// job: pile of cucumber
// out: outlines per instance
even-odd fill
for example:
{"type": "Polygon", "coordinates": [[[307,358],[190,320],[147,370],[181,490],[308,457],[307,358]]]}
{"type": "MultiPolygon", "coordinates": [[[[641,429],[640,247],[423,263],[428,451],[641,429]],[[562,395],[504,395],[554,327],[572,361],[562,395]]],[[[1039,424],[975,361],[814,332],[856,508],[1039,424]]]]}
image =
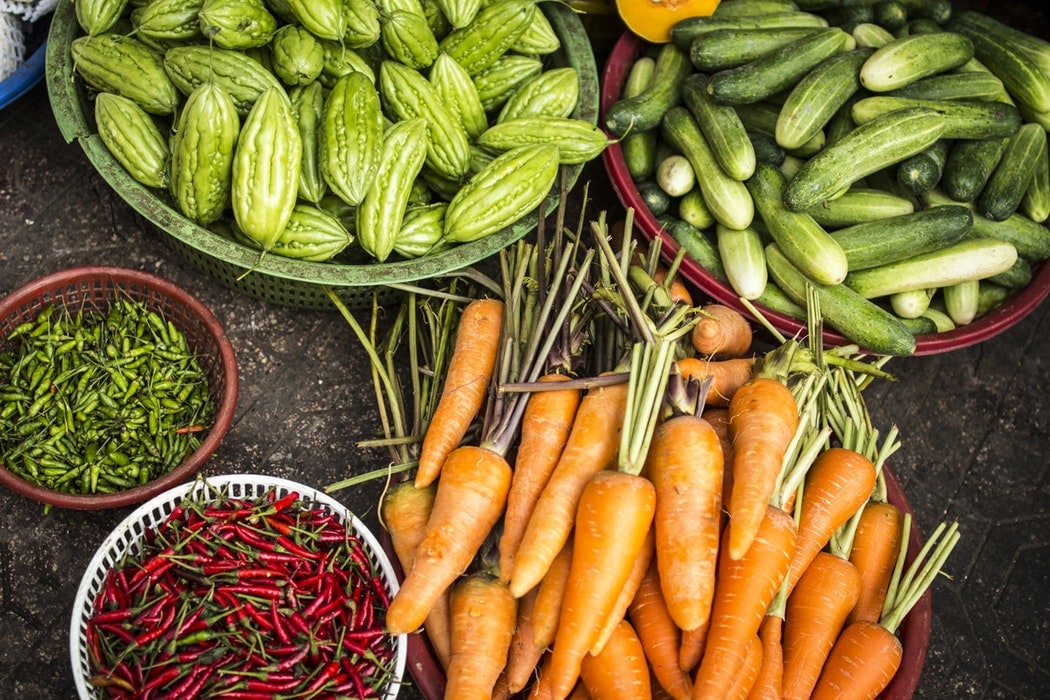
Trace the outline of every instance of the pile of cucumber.
{"type": "Polygon", "coordinates": [[[808,287],[817,290],[825,324],[871,352],[903,356],[915,352],[917,336],[948,331],[973,322],[1030,284],[1035,266],[1050,256],[1050,162],[1046,132],[1050,125],[1050,43],[974,10],[954,8],[949,0],[723,0],[712,16],[683,19],[674,26],[667,44],[645,44],[627,69],[620,97],[606,109],[604,127],[619,137],[625,165],[645,203],[674,240],[739,297],[803,320],[808,287]]]}

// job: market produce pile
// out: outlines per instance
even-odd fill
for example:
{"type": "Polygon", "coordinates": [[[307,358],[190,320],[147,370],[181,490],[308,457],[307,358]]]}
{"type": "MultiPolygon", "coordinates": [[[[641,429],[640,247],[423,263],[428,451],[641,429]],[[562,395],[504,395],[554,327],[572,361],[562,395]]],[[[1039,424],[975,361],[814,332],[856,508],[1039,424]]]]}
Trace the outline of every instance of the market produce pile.
{"type": "Polygon", "coordinates": [[[827,325],[873,352],[902,355],[915,352],[915,337],[964,327],[1016,296],[1050,255],[1050,172],[1046,133],[1050,120],[1050,43],[975,10],[955,11],[948,0],[898,0],[852,3],[823,0],[724,0],[712,14],[671,21],[663,43],[646,43],[625,72],[622,89],[604,114],[604,126],[620,139],[624,164],[641,197],[670,237],[734,294],[787,317],[803,319],[806,282],[816,284],[827,325]]]}
{"type": "MultiPolygon", "coordinates": [[[[648,697],[657,690],[675,698],[716,697],[760,683],[782,685],[797,696],[831,697],[848,686],[854,697],[874,697],[889,685],[905,652],[895,633],[940,570],[958,537],[955,525],[934,528],[920,553],[910,545],[910,518],[886,497],[885,462],[900,446],[894,429],[881,436],[865,410],[861,391],[873,381],[889,379],[884,364],[849,347],[824,351],[816,319],[808,343],[778,337],[770,348],[753,333],[752,320],[718,303],[697,303],[675,274],[682,255],[664,267],[657,246],[646,252],[633,239],[630,218],[610,229],[602,216],[585,231],[540,226],[537,243],[520,242],[500,255],[500,280],[458,279],[437,290],[408,294],[389,325],[379,308],[366,330],[346,307],[340,309],[371,357],[384,428],[392,465],[372,476],[406,475],[383,490],[380,516],[406,575],[385,616],[391,633],[425,632],[444,677],[444,697],[501,697],[537,691],[560,699],[583,687],[595,698],[648,697]],[[871,670],[861,679],[850,668],[871,670]]],[[[819,299],[812,297],[813,319],[819,318],[819,299]]],[[[355,476],[329,490],[361,483],[355,476]]]]}
{"type": "Polygon", "coordinates": [[[580,77],[573,66],[558,67],[548,60],[563,43],[536,0],[500,0],[485,3],[343,0],[263,2],[259,0],[152,0],[148,3],[76,0],[77,19],[83,32],[70,45],[75,73],[90,88],[99,138],[128,173],[193,222],[263,253],[316,262],[333,260],[356,263],[412,259],[491,235],[533,211],[549,195],[562,166],[583,163],[599,155],[609,139],[591,121],[573,116],[579,103],[580,77]]]}

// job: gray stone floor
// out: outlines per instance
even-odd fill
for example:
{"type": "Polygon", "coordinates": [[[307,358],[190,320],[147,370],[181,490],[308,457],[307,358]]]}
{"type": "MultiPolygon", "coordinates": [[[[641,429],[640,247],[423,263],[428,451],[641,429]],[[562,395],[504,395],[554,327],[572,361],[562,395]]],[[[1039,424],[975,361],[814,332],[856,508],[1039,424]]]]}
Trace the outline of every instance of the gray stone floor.
{"type": "MultiPolygon", "coordinates": [[[[963,538],[933,590],[933,619],[925,665],[916,698],[1045,698],[1050,690],[1050,631],[1046,593],[1050,586],[1050,365],[1050,307],[1044,303],[1023,321],[992,341],[945,355],[893,360],[889,366],[899,381],[874,385],[867,400],[877,425],[899,425],[904,446],[891,464],[924,532],[942,520],[958,519],[963,538]]],[[[145,223],[96,175],[78,145],[64,143],[54,122],[43,84],[0,114],[0,296],[45,273],[83,264],[116,264],[151,271],[180,284],[203,300],[224,323],[239,360],[241,389],[235,424],[204,473],[255,472],[293,478],[317,487],[381,466],[384,456],[358,448],[357,441],[375,436],[379,429],[365,358],[344,320],[335,313],[292,309],[265,303],[222,287],[173,253],[160,233],[145,223]]],[[[0,685],[4,697],[34,700],[75,697],[68,647],[71,606],[84,569],[104,537],[131,509],[93,512],[55,510],[44,515],[40,504],[0,490],[0,685]]],[[[376,490],[366,487],[336,495],[374,527],[376,490]]],[[[422,697],[409,687],[400,697],[422,697]]],[[[602,173],[589,174],[601,186],[602,173]]]]}

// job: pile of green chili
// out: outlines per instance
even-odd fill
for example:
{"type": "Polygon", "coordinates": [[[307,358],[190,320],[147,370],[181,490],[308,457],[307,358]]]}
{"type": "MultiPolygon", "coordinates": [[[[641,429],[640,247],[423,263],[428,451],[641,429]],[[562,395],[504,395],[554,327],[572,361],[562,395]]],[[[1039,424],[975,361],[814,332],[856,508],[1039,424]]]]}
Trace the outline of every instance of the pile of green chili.
{"type": "Polygon", "coordinates": [[[175,468],[198,447],[215,413],[206,375],[181,331],[171,322],[135,299],[116,297],[105,311],[84,309],[72,312],[62,305],[50,304],[35,319],[15,327],[0,350],[0,464],[31,482],[51,490],[76,494],[100,494],[117,492],[143,484],[175,468]]]}

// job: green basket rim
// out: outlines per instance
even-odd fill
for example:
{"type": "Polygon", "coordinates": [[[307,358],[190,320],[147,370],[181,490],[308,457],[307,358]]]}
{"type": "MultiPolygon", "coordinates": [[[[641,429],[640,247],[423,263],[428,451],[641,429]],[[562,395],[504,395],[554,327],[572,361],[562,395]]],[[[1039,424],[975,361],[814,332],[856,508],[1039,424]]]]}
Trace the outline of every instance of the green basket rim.
{"type": "MultiPolygon", "coordinates": [[[[187,219],[148,188],[132,178],[102,143],[86,110],[87,91],[81,81],[75,78],[70,51],[71,41],[82,32],[72,3],[61,3],[55,11],[49,32],[46,60],[46,81],[53,112],[66,143],[78,142],[91,163],[112,189],[136,211],[170,237],[203,254],[256,275],[334,288],[408,284],[461,270],[496,253],[523,237],[536,227],[537,219],[532,214],[484,238],[416,259],[354,264],[303,261],[274,255],[261,256],[259,251],[224,237],[187,219]]],[[[597,124],[599,105],[598,71],[592,47],[581,21],[573,9],[560,3],[544,2],[540,5],[563,44],[557,55],[567,64],[577,69],[580,82],[579,104],[573,116],[597,124]]],[[[584,164],[563,166],[564,181],[572,188],[583,169],[584,164]]],[[[541,206],[545,216],[553,210],[558,201],[559,181],[541,206]]]]}

